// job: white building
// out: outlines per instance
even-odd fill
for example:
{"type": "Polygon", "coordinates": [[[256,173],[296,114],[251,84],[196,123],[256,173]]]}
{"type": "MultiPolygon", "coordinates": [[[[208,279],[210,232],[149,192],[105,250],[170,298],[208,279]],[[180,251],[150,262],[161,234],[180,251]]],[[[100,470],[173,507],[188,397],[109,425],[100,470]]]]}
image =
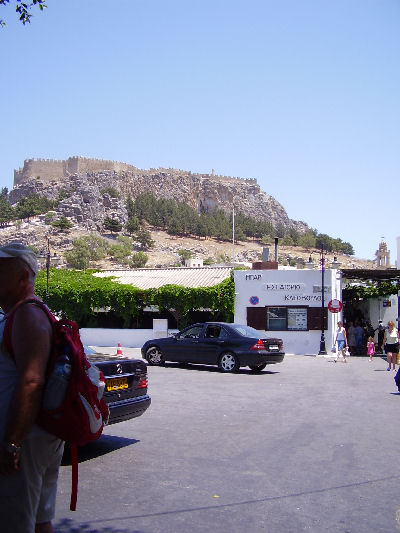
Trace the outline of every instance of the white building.
{"type": "Polygon", "coordinates": [[[400,269],[400,236],[396,238],[397,242],[397,261],[396,268],[399,269],[400,269]]]}
{"type": "Polygon", "coordinates": [[[203,266],[203,259],[201,258],[190,258],[185,260],[185,267],[192,268],[202,268],[203,266]]]}
{"type": "MultiPolygon", "coordinates": [[[[236,323],[248,324],[260,331],[267,336],[275,336],[283,339],[285,353],[312,355],[318,354],[320,347],[321,333],[322,293],[322,275],[321,270],[278,270],[251,270],[234,272],[235,288],[235,312],[234,319],[236,323]]],[[[324,269],[324,307],[327,308],[330,300],[342,300],[341,293],[341,273],[334,269],[324,269]]],[[[336,331],[337,323],[341,318],[341,314],[330,312],[325,308],[325,333],[326,349],[329,355],[336,331]]]]}

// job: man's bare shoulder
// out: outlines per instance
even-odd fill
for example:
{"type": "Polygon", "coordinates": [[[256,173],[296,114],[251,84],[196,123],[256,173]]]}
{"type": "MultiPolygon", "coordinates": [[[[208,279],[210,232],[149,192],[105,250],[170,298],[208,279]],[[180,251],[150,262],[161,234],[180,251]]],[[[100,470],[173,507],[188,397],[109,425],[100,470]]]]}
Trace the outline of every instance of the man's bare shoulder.
{"type": "Polygon", "coordinates": [[[51,324],[45,310],[38,305],[34,303],[26,303],[19,306],[15,313],[14,320],[14,324],[16,327],[37,329],[51,331],[51,324]]]}

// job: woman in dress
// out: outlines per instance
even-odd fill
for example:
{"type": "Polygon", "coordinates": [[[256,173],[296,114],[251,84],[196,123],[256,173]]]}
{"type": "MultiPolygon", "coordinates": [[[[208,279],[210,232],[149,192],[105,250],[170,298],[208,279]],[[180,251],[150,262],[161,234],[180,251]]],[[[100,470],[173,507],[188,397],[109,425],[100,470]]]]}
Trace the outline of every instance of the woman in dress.
{"type": "Polygon", "coordinates": [[[397,360],[397,356],[399,352],[399,336],[398,331],[395,327],[394,322],[390,320],[388,323],[388,327],[385,331],[384,340],[385,352],[387,355],[388,366],[387,370],[390,371],[392,365],[394,371],[397,360]]]}

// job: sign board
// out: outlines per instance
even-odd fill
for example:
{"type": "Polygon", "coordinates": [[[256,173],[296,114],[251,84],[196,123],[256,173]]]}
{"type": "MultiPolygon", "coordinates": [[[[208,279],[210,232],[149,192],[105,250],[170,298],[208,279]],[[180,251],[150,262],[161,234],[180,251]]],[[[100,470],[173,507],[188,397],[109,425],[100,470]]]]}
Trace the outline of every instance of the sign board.
{"type": "Polygon", "coordinates": [[[341,311],[343,307],[343,305],[341,301],[336,299],[332,299],[334,300],[330,300],[328,304],[328,310],[332,313],[337,313],[341,311]]]}
{"type": "Polygon", "coordinates": [[[295,331],[303,330],[307,330],[307,308],[287,308],[287,316],[288,322],[287,326],[288,330],[297,330],[295,331]]]}
{"type": "Polygon", "coordinates": [[[257,296],[251,296],[249,300],[249,302],[253,305],[258,305],[259,301],[259,297],[257,296]]]}

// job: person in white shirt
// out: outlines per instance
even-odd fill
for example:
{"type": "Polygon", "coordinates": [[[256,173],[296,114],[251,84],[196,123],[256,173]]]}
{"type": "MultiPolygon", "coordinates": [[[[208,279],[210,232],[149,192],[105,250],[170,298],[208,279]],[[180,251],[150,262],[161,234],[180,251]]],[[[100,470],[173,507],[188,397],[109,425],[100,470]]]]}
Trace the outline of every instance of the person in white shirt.
{"type": "Polygon", "coordinates": [[[397,362],[397,358],[399,351],[399,336],[398,331],[395,327],[394,322],[390,320],[388,323],[388,327],[385,331],[384,340],[385,352],[387,355],[388,366],[387,370],[390,371],[392,365],[394,371],[397,362]]]}
{"type": "MultiPolygon", "coordinates": [[[[338,347],[338,357],[342,356],[343,358],[343,362],[347,363],[346,355],[346,351],[348,347],[346,331],[341,321],[339,321],[337,327],[336,338],[335,343],[337,343],[338,347]]],[[[335,361],[336,363],[336,358],[335,361]]]]}

